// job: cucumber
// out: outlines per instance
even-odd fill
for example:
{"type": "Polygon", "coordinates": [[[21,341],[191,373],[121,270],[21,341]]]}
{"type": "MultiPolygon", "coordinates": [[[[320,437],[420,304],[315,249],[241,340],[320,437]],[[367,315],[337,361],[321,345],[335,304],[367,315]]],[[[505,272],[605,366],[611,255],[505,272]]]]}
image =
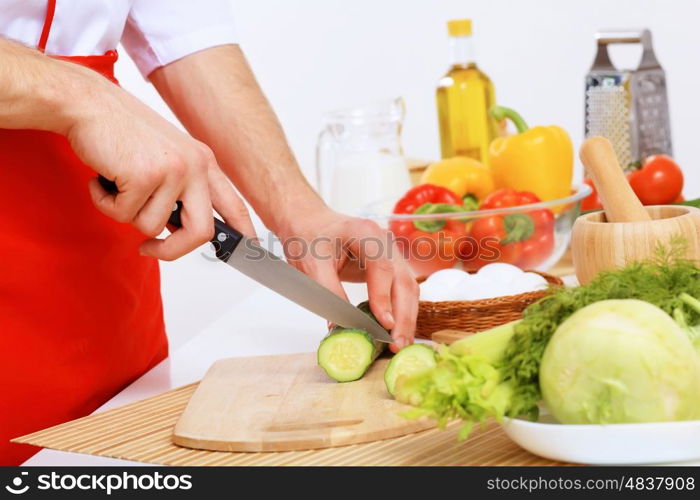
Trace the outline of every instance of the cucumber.
{"type": "MultiPolygon", "coordinates": [[[[375,341],[369,333],[360,329],[351,329],[336,325],[321,342],[317,352],[318,363],[325,371],[329,377],[339,382],[347,382],[360,379],[387,345],[382,342],[375,341]]],[[[356,306],[374,318],[366,301],[356,306]]]]}
{"type": "Polygon", "coordinates": [[[390,395],[394,396],[395,392],[396,381],[400,376],[407,375],[411,375],[425,371],[436,366],[436,351],[431,347],[424,344],[413,344],[403,348],[393,357],[385,371],[384,378],[387,389],[390,395]]]}

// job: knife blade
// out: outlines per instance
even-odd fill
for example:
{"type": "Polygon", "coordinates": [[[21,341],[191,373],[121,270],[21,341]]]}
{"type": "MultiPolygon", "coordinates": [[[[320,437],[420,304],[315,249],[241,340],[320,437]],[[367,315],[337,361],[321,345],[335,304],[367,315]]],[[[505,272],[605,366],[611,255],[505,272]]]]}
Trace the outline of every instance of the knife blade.
{"type": "MultiPolygon", "coordinates": [[[[394,340],[383,327],[369,316],[294,267],[262,247],[252,239],[245,237],[239,232],[214,216],[215,234],[211,241],[217,258],[255,281],[313,313],[335,324],[345,327],[362,329],[368,332],[375,340],[391,344],[394,340]]],[[[176,227],[181,227],[181,217],[182,204],[179,200],[174,206],[168,223],[176,227]]],[[[98,179],[103,189],[114,194],[119,193],[115,183],[100,175],[98,179]]]]}
{"type": "Polygon", "coordinates": [[[263,248],[250,238],[242,237],[230,256],[224,262],[250,278],[310,311],[338,325],[366,330],[376,340],[389,343],[394,342],[386,330],[369,316],[272,253],[263,248]]]}

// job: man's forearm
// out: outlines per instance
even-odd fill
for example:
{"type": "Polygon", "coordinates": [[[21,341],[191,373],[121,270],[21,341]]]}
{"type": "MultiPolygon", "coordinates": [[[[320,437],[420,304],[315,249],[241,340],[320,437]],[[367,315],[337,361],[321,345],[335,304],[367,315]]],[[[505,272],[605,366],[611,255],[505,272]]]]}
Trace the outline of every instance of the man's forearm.
{"type": "Polygon", "coordinates": [[[15,129],[34,129],[51,131],[66,134],[79,115],[89,111],[89,98],[104,85],[111,85],[89,70],[70,63],[53,59],[37,51],[8,40],[0,38],[0,128],[15,129]]]}
{"type": "Polygon", "coordinates": [[[257,83],[240,49],[236,46],[228,45],[199,52],[154,71],[149,78],[191,134],[211,147],[221,167],[252,205],[270,229],[280,231],[289,221],[288,212],[293,207],[300,212],[307,209],[311,214],[325,206],[303,177],[288,146],[280,124],[257,83]]]}

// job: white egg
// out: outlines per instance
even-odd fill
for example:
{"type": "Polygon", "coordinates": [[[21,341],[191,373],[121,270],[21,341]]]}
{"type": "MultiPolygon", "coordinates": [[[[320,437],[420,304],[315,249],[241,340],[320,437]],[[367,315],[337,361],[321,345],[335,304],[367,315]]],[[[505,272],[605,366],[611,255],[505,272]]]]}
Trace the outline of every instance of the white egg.
{"type": "Polygon", "coordinates": [[[531,272],[526,272],[517,280],[527,291],[531,291],[540,290],[546,288],[548,284],[545,278],[538,274],[531,272]]]}
{"type": "Polygon", "coordinates": [[[535,291],[543,289],[547,287],[547,283],[545,279],[538,274],[529,272],[522,275],[522,276],[513,281],[509,284],[510,294],[513,295],[535,291]]]}
{"type": "Polygon", "coordinates": [[[443,301],[452,300],[452,290],[437,283],[431,282],[427,280],[420,285],[420,300],[437,302],[438,301],[443,301]]]}
{"type": "Polygon", "coordinates": [[[453,298],[452,300],[466,301],[475,300],[479,300],[483,298],[483,294],[484,292],[483,288],[475,287],[465,287],[457,290],[453,290],[452,294],[453,298]]]}
{"type": "Polygon", "coordinates": [[[547,284],[546,280],[536,273],[524,272],[515,266],[503,263],[494,263],[483,267],[475,275],[456,269],[447,269],[436,272],[420,285],[420,300],[431,301],[479,300],[519,294],[545,288],[547,284]]]}
{"type": "Polygon", "coordinates": [[[452,289],[456,286],[463,280],[469,277],[469,273],[458,269],[443,269],[430,275],[426,281],[426,283],[434,283],[448,289],[452,289]]]}
{"type": "Polygon", "coordinates": [[[509,284],[507,288],[507,293],[503,295],[517,295],[531,291],[532,291],[531,287],[517,280],[515,280],[509,284]]]}
{"type": "Polygon", "coordinates": [[[487,289],[487,293],[484,294],[484,298],[487,299],[506,296],[513,295],[513,289],[511,284],[493,284],[487,289]]]}
{"type": "Polygon", "coordinates": [[[477,272],[477,276],[488,279],[493,282],[508,284],[524,274],[522,270],[516,266],[505,263],[492,263],[483,267],[477,272]]]}
{"type": "Polygon", "coordinates": [[[471,275],[466,279],[462,280],[453,290],[452,293],[455,298],[454,300],[477,300],[493,296],[494,284],[487,279],[482,278],[477,275],[471,275]]]}

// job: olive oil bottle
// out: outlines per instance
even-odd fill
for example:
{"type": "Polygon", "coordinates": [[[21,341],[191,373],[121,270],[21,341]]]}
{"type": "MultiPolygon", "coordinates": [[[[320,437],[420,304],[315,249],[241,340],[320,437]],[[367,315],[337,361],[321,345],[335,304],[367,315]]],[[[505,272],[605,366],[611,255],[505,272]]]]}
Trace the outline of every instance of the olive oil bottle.
{"type": "Polygon", "coordinates": [[[495,92],[494,87],[488,76],[479,69],[474,59],[472,33],[472,24],[470,18],[448,21],[450,57],[451,68],[439,82],[437,90],[437,101],[442,157],[465,156],[476,159],[488,166],[488,149],[490,142],[497,136],[497,122],[489,115],[489,111],[495,103],[495,92]]]}

